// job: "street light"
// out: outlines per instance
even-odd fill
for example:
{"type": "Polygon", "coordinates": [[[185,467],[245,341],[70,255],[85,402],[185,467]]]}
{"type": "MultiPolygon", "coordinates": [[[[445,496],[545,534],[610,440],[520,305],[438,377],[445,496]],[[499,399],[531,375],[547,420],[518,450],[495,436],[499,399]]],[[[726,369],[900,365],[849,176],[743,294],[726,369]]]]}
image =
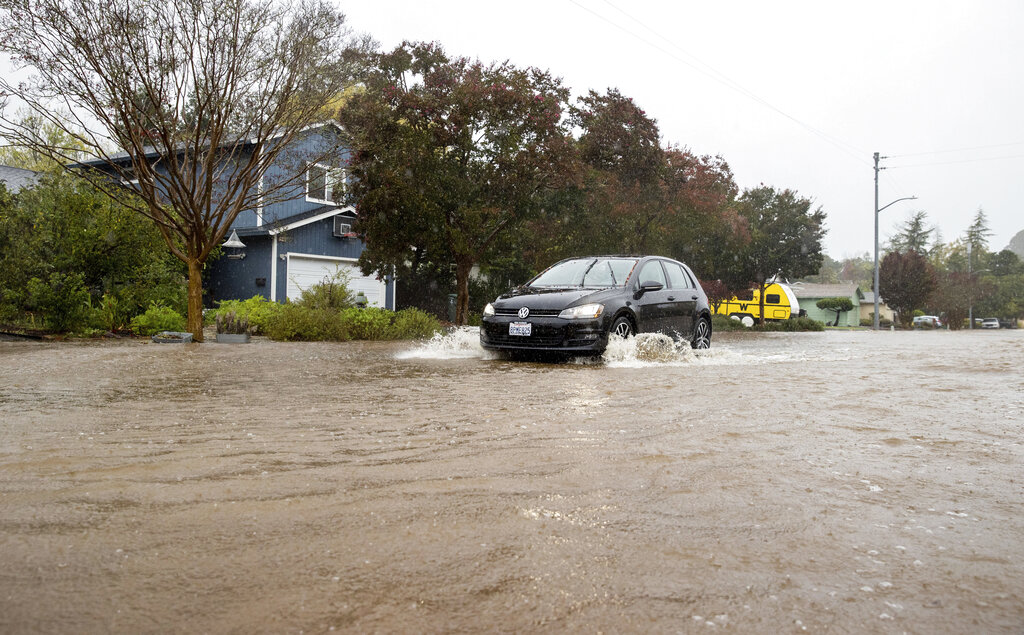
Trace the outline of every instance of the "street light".
{"type": "Polygon", "coordinates": [[[903,197],[895,200],[880,208],[878,205],[878,174],[880,169],[886,169],[879,167],[879,159],[885,157],[880,157],[878,151],[873,154],[875,177],[874,182],[875,188],[874,211],[874,301],[873,330],[879,330],[879,273],[878,250],[879,220],[879,216],[880,212],[897,202],[905,200],[916,200],[917,196],[903,197]]]}

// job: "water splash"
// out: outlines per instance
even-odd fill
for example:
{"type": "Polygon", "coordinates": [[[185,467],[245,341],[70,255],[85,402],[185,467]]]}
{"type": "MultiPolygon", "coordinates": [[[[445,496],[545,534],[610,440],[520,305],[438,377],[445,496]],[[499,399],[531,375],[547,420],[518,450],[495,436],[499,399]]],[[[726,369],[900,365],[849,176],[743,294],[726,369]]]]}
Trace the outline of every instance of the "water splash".
{"type": "MultiPolygon", "coordinates": [[[[643,333],[625,339],[612,336],[604,353],[599,357],[581,357],[572,359],[572,363],[583,365],[603,365],[610,368],[639,368],[663,366],[727,366],[754,365],[808,361],[841,361],[849,358],[848,349],[836,349],[823,356],[820,350],[813,352],[800,347],[784,348],[758,346],[754,348],[713,342],[711,350],[693,350],[687,340],[677,341],[665,335],[656,333],[643,333]]],[[[501,353],[484,350],[480,344],[478,327],[463,326],[438,334],[431,339],[410,349],[396,354],[396,359],[432,359],[436,360],[469,359],[492,360],[505,359],[501,353]]]]}
{"type": "Polygon", "coordinates": [[[634,337],[624,338],[612,336],[604,353],[601,358],[608,367],[619,368],[636,368],[659,365],[682,365],[695,363],[699,357],[703,357],[709,352],[705,351],[698,352],[691,349],[689,342],[685,341],[677,342],[670,337],[657,333],[641,333],[634,337]]]}
{"type": "Polygon", "coordinates": [[[465,359],[469,358],[484,359],[497,359],[496,355],[482,348],[479,341],[479,327],[464,326],[455,328],[449,331],[438,333],[431,339],[411,350],[401,352],[396,355],[396,359],[465,359]]]}

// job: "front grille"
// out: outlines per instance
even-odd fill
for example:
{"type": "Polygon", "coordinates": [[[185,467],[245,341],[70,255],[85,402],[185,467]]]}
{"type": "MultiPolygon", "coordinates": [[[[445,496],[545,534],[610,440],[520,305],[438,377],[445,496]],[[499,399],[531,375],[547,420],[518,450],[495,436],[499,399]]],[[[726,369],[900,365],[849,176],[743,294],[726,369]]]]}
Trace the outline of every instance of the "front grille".
{"type": "MultiPolygon", "coordinates": [[[[552,317],[557,316],[561,313],[561,309],[534,309],[530,308],[530,317],[552,317]]],[[[517,316],[518,314],[519,308],[503,307],[505,308],[495,308],[495,315],[512,316],[517,316]]]]}
{"type": "Polygon", "coordinates": [[[532,334],[528,336],[512,336],[508,334],[508,323],[500,323],[493,325],[486,325],[485,332],[487,342],[493,345],[506,346],[535,347],[560,347],[564,339],[564,333],[562,328],[545,326],[534,323],[532,327],[532,334]]]}

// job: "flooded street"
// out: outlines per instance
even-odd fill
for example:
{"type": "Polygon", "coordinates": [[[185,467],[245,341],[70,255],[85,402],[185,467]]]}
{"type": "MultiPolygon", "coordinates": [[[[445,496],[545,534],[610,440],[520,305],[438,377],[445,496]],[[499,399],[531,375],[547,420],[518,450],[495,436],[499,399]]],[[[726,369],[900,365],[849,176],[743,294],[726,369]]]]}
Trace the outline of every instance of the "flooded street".
{"type": "Polygon", "coordinates": [[[1024,623],[1024,331],[968,332],[848,332],[716,335],[709,354],[666,353],[621,343],[599,363],[545,364],[494,359],[477,347],[475,331],[428,343],[278,343],[261,340],[248,345],[159,345],[138,341],[67,343],[0,342],[0,633],[503,632],[639,632],[1022,633],[1024,623]]]}

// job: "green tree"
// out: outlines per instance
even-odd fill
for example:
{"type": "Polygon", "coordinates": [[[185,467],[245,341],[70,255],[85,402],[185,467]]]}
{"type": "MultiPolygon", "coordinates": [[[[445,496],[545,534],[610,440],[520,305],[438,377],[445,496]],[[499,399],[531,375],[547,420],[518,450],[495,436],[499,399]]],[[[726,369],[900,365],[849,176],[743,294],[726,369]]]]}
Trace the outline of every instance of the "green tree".
{"type": "MultiPolygon", "coordinates": [[[[34,72],[28,81],[17,85],[0,77],[0,94],[17,96],[39,118],[68,136],[102,167],[101,174],[88,175],[104,193],[154,222],[170,251],[188,268],[188,327],[196,341],[202,341],[202,271],[205,263],[241,210],[253,209],[291,195],[306,170],[301,162],[282,162],[293,141],[309,124],[323,119],[322,107],[351,81],[357,44],[345,28],[344,16],[324,0],[294,3],[271,0],[142,0],[120,3],[67,0],[9,0],[0,4],[0,49],[34,72]],[[262,179],[273,165],[276,179],[262,179]],[[110,147],[124,153],[127,160],[117,157],[110,147]],[[95,122],[87,129],[78,123],[95,122]]],[[[4,109],[0,131],[12,143],[47,157],[68,169],[77,156],[63,143],[51,143],[4,109]]]]}
{"type": "Polygon", "coordinates": [[[959,330],[967,319],[969,311],[971,286],[970,281],[966,273],[951,271],[940,271],[935,273],[937,283],[927,302],[929,312],[942,316],[946,326],[952,330],[959,330]]]}
{"type": "Polygon", "coordinates": [[[379,55],[364,92],[352,96],[340,111],[340,121],[352,136],[356,152],[350,166],[355,180],[350,192],[359,207],[355,229],[366,237],[367,247],[360,259],[364,272],[404,272],[414,263],[452,263],[458,296],[456,322],[465,325],[469,306],[469,276],[474,265],[482,261],[510,233],[520,228],[525,220],[540,214],[551,190],[563,187],[573,173],[573,153],[564,116],[569,90],[547,72],[532,68],[520,69],[508,63],[487,65],[464,58],[450,58],[438,45],[405,43],[390,53],[379,55]]]}
{"type": "Polygon", "coordinates": [[[965,232],[965,242],[971,245],[974,256],[980,257],[988,251],[988,239],[993,233],[989,227],[986,214],[983,209],[979,207],[971,224],[965,232]]]}
{"type": "Polygon", "coordinates": [[[927,254],[931,236],[936,231],[934,227],[927,227],[927,213],[923,211],[917,211],[903,224],[897,234],[890,239],[890,250],[903,252],[914,251],[920,254],[927,254]]]}
{"type": "Polygon", "coordinates": [[[761,324],[764,322],[763,292],[777,274],[782,273],[789,277],[798,278],[818,271],[823,260],[821,242],[824,235],[824,212],[819,208],[812,210],[812,201],[789,189],[780,190],[764,185],[745,190],[738,202],[738,211],[745,224],[749,240],[734,252],[735,268],[727,273],[734,288],[740,284],[758,286],[761,299],[761,324]]]}
{"type": "Polygon", "coordinates": [[[934,269],[923,255],[915,251],[890,251],[883,259],[879,268],[879,282],[881,297],[885,298],[886,304],[895,310],[898,318],[904,325],[909,325],[914,310],[925,306],[936,287],[936,275],[934,269]]]}
{"type": "MultiPolygon", "coordinates": [[[[38,144],[47,147],[62,147],[62,153],[76,160],[84,157],[85,147],[72,135],[67,133],[63,128],[29,112],[21,112],[19,125],[26,133],[38,140],[38,144]]],[[[60,170],[61,166],[50,156],[35,148],[15,145],[0,146],[0,164],[41,172],[49,172],[60,170]]]]}
{"type": "Polygon", "coordinates": [[[816,305],[819,309],[836,311],[836,319],[833,326],[838,326],[841,313],[850,311],[855,307],[849,297],[830,297],[816,301],[816,305]]]}
{"type": "MultiPolygon", "coordinates": [[[[25,311],[45,311],[53,307],[73,317],[78,314],[63,308],[71,304],[61,304],[63,296],[74,296],[81,287],[94,306],[98,306],[105,294],[115,299],[121,313],[128,317],[143,310],[153,301],[170,305],[179,310],[184,308],[184,268],[163,246],[163,241],[155,225],[140,222],[132,210],[113,201],[86,181],[65,173],[58,172],[43,176],[35,186],[24,189],[14,197],[0,196],[0,301],[9,317],[25,311]],[[48,297],[42,286],[53,291],[48,297]]],[[[75,321],[48,318],[54,328],[65,329],[75,321]]]]}
{"type": "Polygon", "coordinates": [[[585,167],[584,198],[588,217],[580,226],[587,231],[584,237],[586,245],[581,251],[593,253],[634,253],[651,250],[650,240],[658,234],[658,225],[672,210],[666,203],[662,184],[673,178],[665,152],[660,144],[660,133],[656,121],[629,98],[610,88],[604,96],[592,90],[572,109],[572,123],[581,133],[577,144],[581,161],[585,167]]]}

